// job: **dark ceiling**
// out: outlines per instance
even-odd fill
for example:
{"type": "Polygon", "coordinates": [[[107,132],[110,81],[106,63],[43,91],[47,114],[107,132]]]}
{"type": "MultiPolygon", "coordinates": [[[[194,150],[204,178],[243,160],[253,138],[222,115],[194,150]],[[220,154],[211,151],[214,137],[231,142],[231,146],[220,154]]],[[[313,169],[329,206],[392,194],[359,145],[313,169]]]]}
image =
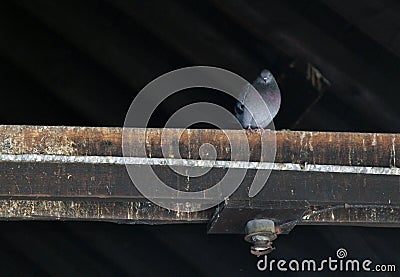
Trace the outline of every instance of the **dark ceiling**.
{"type": "MultiPolygon", "coordinates": [[[[317,1],[220,1],[216,0],[194,1],[124,1],[120,0],[98,1],[25,1],[0,1],[0,85],[2,104],[0,119],[2,124],[122,126],[128,108],[138,91],[155,78],[174,69],[195,65],[210,65],[230,70],[250,80],[254,79],[262,68],[269,68],[276,76],[282,92],[282,107],[274,123],[277,129],[377,132],[400,132],[400,111],[397,106],[400,101],[400,2],[390,0],[344,1],[325,0],[317,1]]],[[[206,236],[206,225],[168,226],[131,226],[106,223],[40,222],[2,222],[0,231],[2,272],[16,275],[73,275],[162,275],[243,275],[257,272],[255,265],[257,260],[248,253],[248,247],[240,236],[206,236]]],[[[381,263],[399,262],[400,250],[396,229],[341,227],[298,227],[288,236],[283,236],[276,241],[277,250],[271,257],[324,258],[334,255],[337,248],[344,247],[352,254],[370,258],[381,263]]],[[[193,90],[191,97],[175,97],[162,105],[151,121],[152,126],[161,127],[170,114],[191,102],[202,101],[213,102],[232,110],[234,102],[218,91],[193,90]]]]}

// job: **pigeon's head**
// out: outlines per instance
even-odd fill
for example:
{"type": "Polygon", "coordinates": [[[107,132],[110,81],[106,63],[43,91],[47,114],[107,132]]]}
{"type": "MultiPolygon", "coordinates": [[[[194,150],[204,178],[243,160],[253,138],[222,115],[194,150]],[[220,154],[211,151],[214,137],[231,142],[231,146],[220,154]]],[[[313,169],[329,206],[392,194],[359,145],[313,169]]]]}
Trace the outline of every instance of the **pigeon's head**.
{"type": "Polygon", "coordinates": [[[273,76],[271,72],[269,70],[265,69],[261,71],[260,76],[264,81],[266,83],[272,82],[270,81],[273,80],[273,76]]]}

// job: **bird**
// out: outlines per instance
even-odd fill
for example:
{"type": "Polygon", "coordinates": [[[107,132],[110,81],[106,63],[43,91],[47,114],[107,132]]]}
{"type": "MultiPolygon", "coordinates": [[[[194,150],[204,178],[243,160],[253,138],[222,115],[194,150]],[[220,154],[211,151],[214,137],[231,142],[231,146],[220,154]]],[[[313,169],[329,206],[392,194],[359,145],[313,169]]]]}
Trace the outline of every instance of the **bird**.
{"type": "Polygon", "coordinates": [[[267,127],[278,113],[281,103],[281,94],[277,83],[274,77],[270,71],[264,68],[252,85],[257,90],[251,89],[251,84],[247,84],[240,93],[239,97],[234,109],[236,118],[237,118],[244,129],[263,129],[267,127]]]}

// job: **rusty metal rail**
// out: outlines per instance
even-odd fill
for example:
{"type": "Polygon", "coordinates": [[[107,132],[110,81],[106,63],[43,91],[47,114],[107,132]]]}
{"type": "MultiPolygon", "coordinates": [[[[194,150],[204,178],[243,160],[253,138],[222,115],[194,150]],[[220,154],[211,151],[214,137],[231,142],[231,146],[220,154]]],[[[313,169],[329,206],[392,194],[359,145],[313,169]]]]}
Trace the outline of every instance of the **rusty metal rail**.
{"type": "MultiPolygon", "coordinates": [[[[377,226],[400,226],[400,170],[397,166],[400,161],[400,134],[346,133],[286,131],[266,132],[247,132],[246,137],[250,150],[249,170],[243,182],[235,193],[221,205],[204,211],[189,213],[164,209],[154,204],[140,194],[128,176],[124,163],[140,163],[137,159],[125,159],[122,154],[122,128],[115,128],[24,126],[0,126],[0,218],[7,220],[37,219],[96,220],[131,223],[171,223],[208,222],[212,219],[209,231],[216,233],[243,233],[245,222],[252,218],[263,217],[273,218],[285,233],[296,224],[343,224],[377,226]],[[256,163],[260,153],[260,136],[268,140],[272,134],[276,137],[277,154],[274,163],[256,163]],[[266,185],[256,197],[248,198],[248,187],[257,169],[273,169],[266,185]]],[[[221,163],[203,177],[189,178],[176,176],[163,161],[161,146],[161,129],[148,129],[146,133],[147,158],[139,161],[151,164],[158,175],[174,188],[184,191],[198,191],[214,185],[226,172],[226,167],[239,166],[230,161],[230,142],[222,130],[184,130],[179,141],[180,157],[166,157],[171,161],[188,159],[200,162],[199,147],[205,143],[210,143],[215,147],[217,158],[221,163]]],[[[143,129],[130,129],[128,146],[134,147],[143,129]]],[[[165,130],[168,143],[173,143],[171,139],[181,133],[180,129],[165,130]]],[[[239,131],[227,130],[232,135],[239,131]]]]}

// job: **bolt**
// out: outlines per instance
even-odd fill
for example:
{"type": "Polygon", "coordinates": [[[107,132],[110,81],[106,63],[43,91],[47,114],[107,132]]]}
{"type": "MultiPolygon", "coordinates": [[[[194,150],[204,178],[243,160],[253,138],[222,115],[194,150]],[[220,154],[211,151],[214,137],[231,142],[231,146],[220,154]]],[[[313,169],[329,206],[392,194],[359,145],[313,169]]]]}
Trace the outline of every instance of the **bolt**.
{"type": "Polygon", "coordinates": [[[268,219],[255,219],[247,222],[245,230],[246,232],[245,240],[252,244],[251,249],[251,253],[257,256],[265,255],[271,252],[275,249],[272,245],[272,241],[276,239],[277,235],[275,229],[275,225],[273,221],[268,219]]]}

